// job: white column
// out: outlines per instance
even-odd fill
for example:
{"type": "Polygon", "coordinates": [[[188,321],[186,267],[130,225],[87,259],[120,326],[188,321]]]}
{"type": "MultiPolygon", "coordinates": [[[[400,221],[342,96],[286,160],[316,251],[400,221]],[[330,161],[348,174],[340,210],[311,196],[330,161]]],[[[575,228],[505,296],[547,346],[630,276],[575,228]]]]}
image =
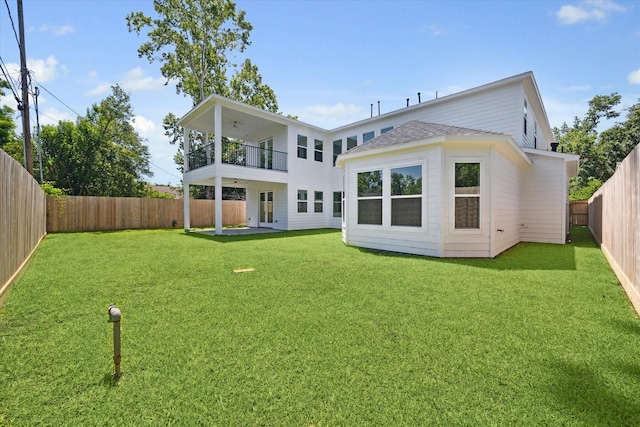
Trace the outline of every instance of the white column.
{"type": "Polygon", "coordinates": [[[183,152],[184,156],[183,161],[183,206],[184,230],[189,232],[190,228],[190,200],[189,196],[190,192],[190,185],[185,182],[185,175],[189,168],[189,163],[188,159],[189,155],[190,139],[190,128],[183,128],[184,132],[183,143],[183,152]]]}
{"type": "Polygon", "coordinates": [[[190,197],[189,199],[190,185],[187,183],[183,183],[183,200],[184,204],[183,206],[184,226],[184,230],[189,232],[190,228],[190,197]]]}
{"type": "Polygon", "coordinates": [[[215,208],[215,235],[222,235],[223,223],[223,218],[222,195],[222,178],[220,175],[216,175],[215,180],[215,190],[214,188],[215,200],[214,204],[215,208]]]}
{"type": "Polygon", "coordinates": [[[222,235],[222,176],[220,175],[222,168],[222,150],[221,146],[222,140],[222,110],[220,104],[215,104],[214,109],[214,161],[216,170],[214,194],[215,200],[214,204],[215,208],[215,235],[222,235]]]}

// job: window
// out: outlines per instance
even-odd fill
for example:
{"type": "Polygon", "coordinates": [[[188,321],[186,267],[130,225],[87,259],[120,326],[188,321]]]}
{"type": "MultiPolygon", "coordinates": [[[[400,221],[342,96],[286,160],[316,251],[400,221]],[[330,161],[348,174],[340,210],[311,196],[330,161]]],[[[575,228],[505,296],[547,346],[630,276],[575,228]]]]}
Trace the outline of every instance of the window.
{"type": "Polygon", "coordinates": [[[391,226],[415,226],[420,227],[422,223],[422,166],[418,165],[391,169],[391,226]]]}
{"type": "Polygon", "coordinates": [[[357,136],[353,136],[351,137],[347,137],[347,150],[349,150],[357,146],[357,136]]]}
{"type": "Polygon", "coordinates": [[[339,140],[333,141],[333,166],[335,166],[337,158],[342,152],[342,141],[341,139],[339,140]]]}
{"type": "Polygon", "coordinates": [[[306,159],[307,157],[307,137],[302,135],[298,135],[297,140],[297,157],[299,158],[306,159]]]}
{"type": "Polygon", "coordinates": [[[342,192],[333,192],[333,217],[336,218],[340,218],[342,213],[342,192]]]}
{"type": "Polygon", "coordinates": [[[319,213],[323,212],[323,192],[319,191],[315,191],[314,194],[314,211],[315,213],[319,213]]]}
{"type": "Polygon", "coordinates": [[[381,134],[384,134],[388,132],[394,128],[393,126],[389,126],[389,127],[382,128],[381,130],[381,134]]]}
{"type": "Polygon", "coordinates": [[[381,170],[358,173],[358,224],[367,224],[382,225],[382,184],[383,182],[381,170]]]}
{"type": "Polygon", "coordinates": [[[316,139],[314,141],[314,157],[315,161],[322,162],[323,160],[323,141],[316,139]]]}
{"type": "Polygon", "coordinates": [[[455,229],[480,229],[480,223],[479,219],[480,213],[480,163],[455,163],[455,190],[454,194],[455,202],[455,208],[454,217],[455,229]]]}
{"type": "Polygon", "coordinates": [[[374,131],[370,131],[363,134],[363,143],[364,143],[374,138],[374,131]]]}
{"type": "Polygon", "coordinates": [[[307,211],[307,191],[305,190],[298,190],[298,201],[297,205],[298,205],[297,209],[298,213],[306,213],[307,211]]]}
{"type": "Polygon", "coordinates": [[[524,135],[527,135],[527,113],[528,115],[527,107],[527,103],[525,98],[524,103],[524,113],[523,111],[524,119],[524,135]]]}

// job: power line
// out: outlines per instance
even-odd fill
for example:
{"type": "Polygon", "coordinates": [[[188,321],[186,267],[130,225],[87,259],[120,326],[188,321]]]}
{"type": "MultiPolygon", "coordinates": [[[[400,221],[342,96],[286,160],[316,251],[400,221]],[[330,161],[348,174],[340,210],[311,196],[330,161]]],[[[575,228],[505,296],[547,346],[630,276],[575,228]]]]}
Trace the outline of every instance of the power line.
{"type": "Polygon", "coordinates": [[[21,102],[19,98],[15,87],[14,86],[15,84],[12,79],[8,71],[8,69],[6,69],[6,65],[2,59],[1,55],[0,57],[0,68],[7,82],[8,83],[16,101],[17,101],[19,105],[21,102]]]}
{"type": "Polygon", "coordinates": [[[9,17],[13,30],[15,38],[19,48],[20,48],[20,42],[18,36],[13,19],[11,13],[10,6],[9,8],[8,0],[5,0],[5,4],[8,12],[9,17]]]}
{"type": "Polygon", "coordinates": [[[34,78],[39,87],[46,91],[48,93],[53,97],[59,102],[67,108],[78,116],[83,116],[61,100],[55,95],[34,78]]]}
{"type": "Polygon", "coordinates": [[[177,176],[170,172],[160,167],[156,164],[150,161],[149,163],[153,166],[162,171],[173,177],[178,179],[182,179],[182,178],[177,176]]]}

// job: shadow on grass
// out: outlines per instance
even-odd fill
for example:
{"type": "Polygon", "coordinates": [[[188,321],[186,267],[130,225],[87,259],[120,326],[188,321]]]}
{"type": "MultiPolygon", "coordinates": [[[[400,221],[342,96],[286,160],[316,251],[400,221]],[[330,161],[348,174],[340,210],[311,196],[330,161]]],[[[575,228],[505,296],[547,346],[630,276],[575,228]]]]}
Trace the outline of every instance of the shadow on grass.
{"type": "Polygon", "coordinates": [[[113,373],[105,373],[100,383],[103,387],[110,389],[118,387],[118,380],[113,373]]]}
{"type": "MultiPolygon", "coordinates": [[[[570,233],[570,243],[564,245],[541,243],[520,243],[500,254],[495,259],[485,258],[428,258],[443,263],[497,270],[576,270],[575,253],[575,248],[598,248],[586,227],[572,227],[570,233]]],[[[403,257],[412,255],[359,248],[362,251],[385,256],[392,256],[403,257]]],[[[413,255],[413,257],[421,258],[422,257],[413,255]]]]}
{"type": "Polygon", "coordinates": [[[214,235],[197,232],[184,232],[183,235],[189,237],[214,241],[220,243],[232,243],[248,241],[263,240],[297,237],[319,235],[335,233],[339,234],[341,230],[333,229],[311,229],[309,230],[286,231],[267,233],[250,234],[228,235],[214,235]]]}
{"type": "MultiPolygon", "coordinates": [[[[625,390],[625,384],[611,384],[611,381],[599,376],[597,370],[584,363],[575,363],[563,361],[557,365],[554,380],[549,390],[557,403],[567,410],[586,425],[640,425],[640,405],[639,401],[624,395],[615,390],[625,390]]],[[[638,368],[634,369],[630,373],[628,367],[617,366],[627,376],[626,381],[638,382],[638,368]]]]}

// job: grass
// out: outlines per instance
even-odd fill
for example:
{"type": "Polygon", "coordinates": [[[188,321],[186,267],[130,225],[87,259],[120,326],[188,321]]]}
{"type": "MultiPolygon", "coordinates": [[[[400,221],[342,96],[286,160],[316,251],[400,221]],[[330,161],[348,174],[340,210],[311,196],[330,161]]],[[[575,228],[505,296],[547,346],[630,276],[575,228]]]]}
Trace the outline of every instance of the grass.
{"type": "Polygon", "coordinates": [[[190,234],[172,230],[48,235],[24,275],[11,292],[0,315],[0,425],[293,425],[297,426],[378,425],[640,425],[640,324],[609,266],[584,229],[573,228],[571,245],[520,244],[493,260],[443,260],[379,253],[342,245],[339,232],[327,230],[227,237],[190,234]],[[113,302],[122,310],[122,379],[113,382],[111,327],[107,322],[107,306],[113,302]],[[255,268],[253,272],[234,274],[237,268],[255,268]]]}

